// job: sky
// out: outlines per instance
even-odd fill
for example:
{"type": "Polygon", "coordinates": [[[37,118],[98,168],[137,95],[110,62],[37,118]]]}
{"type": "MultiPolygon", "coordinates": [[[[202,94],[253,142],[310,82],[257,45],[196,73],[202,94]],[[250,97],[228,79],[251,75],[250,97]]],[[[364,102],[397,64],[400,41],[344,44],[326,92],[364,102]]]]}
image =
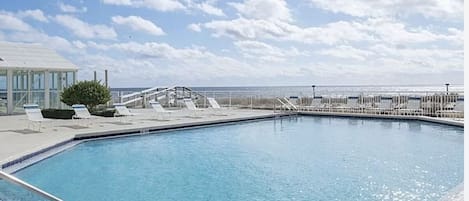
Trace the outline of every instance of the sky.
{"type": "Polygon", "coordinates": [[[93,78],[93,71],[98,71],[98,78],[103,79],[104,69],[109,69],[110,87],[197,86],[267,86],[290,85],[383,85],[463,83],[463,0],[288,0],[81,0],[68,1],[56,0],[24,0],[20,1],[0,0],[0,41],[37,43],[54,50],[79,67],[78,80],[89,80],[93,78]]]}

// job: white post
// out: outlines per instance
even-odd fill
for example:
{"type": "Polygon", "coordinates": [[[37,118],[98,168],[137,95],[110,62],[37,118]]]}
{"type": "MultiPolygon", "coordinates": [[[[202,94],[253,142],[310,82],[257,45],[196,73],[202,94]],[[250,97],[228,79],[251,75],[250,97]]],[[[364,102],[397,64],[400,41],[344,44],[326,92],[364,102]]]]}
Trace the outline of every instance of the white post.
{"type": "MultiPolygon", "coordinates": [[[[57,75],[57,93],[60,94],[63,90],[63,72],[58,72],[57,75]]],[[[56,103],[58,104],[58,109],[62,109],[63,108],[62,104],[63,105],[60,101],[60,97],[61,96],[57,95],[56,103]]]]}
{"type": "Polygon", "coordinates": [[[7,69],[7,114],[12,114],[13,112],[14,107],[13,98],[13,70],[9,69],[8,71],[7,69]]]}
{"type": "Polygon", "coordinates": [[[206,103],[207,93],[205,90],[204,95],[204,108],[208,107],[206,105],[206,103]]]}
{"type": "MultiPolygon", "coordinates": [[[[31,102],[32,100],[32,83],[33,79],[32,78],[32,74],[31,70],[28,70],[27,75],[27,94],[28,94],[27,96],[28,98],[26,103],[28,104],[33,102],[31,102]]],[[[37,104],[39,103],[34,103],[37,104]]]]}
{"type": "Polygon", "coordinates": [[[44,108],[48,109],[49,107],[50,109],[50,73],[49,71],[45,71],[44,74],[44,108]]]}
{"type": "Polygon", "coordinates": [[[146,108],[146,103],[147,95],[148,94],[144,93],[142,95],[142,108],[146,108]]]}
{"type": "Polygon", "coordinates": [[[231,101],[232,94],[231,93],[233,92],[229,92],[229,108],[231,108],[232,104],[232,99],[231,101]]]}

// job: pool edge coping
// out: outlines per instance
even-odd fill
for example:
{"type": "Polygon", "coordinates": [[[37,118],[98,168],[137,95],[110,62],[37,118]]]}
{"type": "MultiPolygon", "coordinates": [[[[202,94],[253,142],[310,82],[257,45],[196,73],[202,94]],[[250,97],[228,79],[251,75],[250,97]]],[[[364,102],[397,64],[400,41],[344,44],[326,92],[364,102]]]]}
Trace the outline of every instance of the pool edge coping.
{"type": "Polygon", "coordinates": [[[324,112],[310,112],[302,111],[297,113],[300,115],[315,116],[322,116],[343,117],[364,118],[381,119],[385,119],[406,120],[412,120],[421,121],[440,124],[444,125],[453,126],[464,128],[464,122],[454,121],[444,119],[440,119],[432,117],[422,116],[414,116],[392,115],[384,115],[370,114],[350,113],[346,113],[324,112]]]}

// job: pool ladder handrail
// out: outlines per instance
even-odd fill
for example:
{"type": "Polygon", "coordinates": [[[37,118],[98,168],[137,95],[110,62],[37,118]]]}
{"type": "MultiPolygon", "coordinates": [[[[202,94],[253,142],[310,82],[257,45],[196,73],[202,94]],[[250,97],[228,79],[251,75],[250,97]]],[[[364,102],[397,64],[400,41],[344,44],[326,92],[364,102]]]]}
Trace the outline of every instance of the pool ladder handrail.
{"type": "Polygon", "coordinates": [[[18,185],[19,186],[38,195],[43,197],[49,200],[54,201],[61,201],[63,200],[59,198],[40,189],[30,184],[29,184],[22,180],[9,174],[2,171],[0,171],[0,179],[2,179],[12,184],[18,185]]]}

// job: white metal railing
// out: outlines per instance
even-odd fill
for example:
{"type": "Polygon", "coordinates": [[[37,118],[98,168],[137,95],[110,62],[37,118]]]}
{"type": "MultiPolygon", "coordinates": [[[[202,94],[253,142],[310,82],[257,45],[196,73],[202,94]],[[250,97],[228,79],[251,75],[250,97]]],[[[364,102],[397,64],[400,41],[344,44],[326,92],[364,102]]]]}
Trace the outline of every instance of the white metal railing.
{"type": "MultiPolygon", "coordinates": [[[[277,99],[279,96],[284,103],[290,107],[295,106],[298,111],[344,112],[381,114],[410,115],[423,115],[445,117],[463,117],[464,100],[463,91],[452,91],[450,92],[459,94],[451,99],[456,99],[456,106],[452,109],[446,109],[437,113],[438,109],[429,109],[421,108],[421,99],[425,99],[424,97],[436,94],[445,94],[447,91],[418,91],[414,90],[402,91],[385,91],[381,90],[353,91],[346,91],[342,94],[338,91],[316,91],[314,99],[311,93],[294,91],[277,91],[238,90],[228,91],[224,90],[208,91],[194,91],[186,88],[184,97],[188,96],[193,98],[195,104],[199,107],[208,107],[207,97],[215,98],[220,105],[224,107],[231,107],[257,109],[274,109],[275,105],[281,105],[277,99]],[[380,98],[380,102],[375,104],[377,107],[367,108],[358,102],[359,97],[372,95],[380,98]],[[323,97],[333,97],[329,105],[321,105],[320,103],[323,97]],[[401,102],[404,101],[409,104],[403,109],[401,102]],[[396,104],[392,101],[397,97],[401,97],[396,104]],[[345,102],[342,97],[346,97],[345,102]],[[422,111],[420,114],[419,109],[422,111]]],[[[135,99],[141,102],[141,96],[135,99]]],[[[159,96],[165,94],[157,94],[159,96]]],[[[168,105],[171,107],[175,105],[168,105]]]]}
{"type": "Polygon", "coordinates": [[[61,199],[40,189],[19,179],[11,175],[4,172],[0,171],[0,179],[2,179],[12,184],[20,186],[20,187],[36,194],[42,197],[52,201],[62,201],[61,199]]]}
{"type": "MultiPolygon", "coordinates": [[[[252,91],[246,91],[246,93],[238,91],[204,91],[199,93],[207,94],[207,96],[215,98],[223,107],[234,107],[260,109],[274,109],[276,104],[287,108],[287,106],[293,109],[290,105],[294,105],[298,111],[338,112],[357,113],[364,113],[380,115],[421,115],[439,117],[464,118],[464,97],[460,94],[456,95],[444,96],[447,92],[439,91],[436,96],[430,92],[424,93],[428,95],[415,95],[411,96],[403,94],[399,92],[393,92],[397,95],[367,94],[362,93],[362,96],[372,95],[374,98],[363,98],[359,101],[359,96],[352,96],[336,95],[328,96],[324,94],[318,94],[313,100],[312,96],[292,96],[292,98],[286,97],[278,98],[271,95],[262,95],[262,92],[257,92],[260,94],[254,95],[252,91]],[[430,102],[434,102],[433,106],[425,108],[421,102],[425,102],[429,99],[433,99],[430,102]],[[454,106],[445,108],[443,106],[447,102],[451,102],[454,106]],[[376,103],[366,103],[370,101],[376,101],[376,103]],[[324,98],[329,101],[321,102],[324,98]]],[[[199,102],[203,108],[203,102],[199,102]]]]}
{"type": "Polygon", "coordinates": [[[170,90],[173,90],[174,88],[175,87],[168,88],[162,89],[164,90],[158,90],[163,88],[159,87],[154,87],[152,88],[146,89],[139,92],[136,92],[125,95],[123,95],[119,97],[120,101],[120,103],[123,103],[127,105],[137,102],[142,101],[143,103],[142,102],[143,105],[147,98],[148,99],[156,96],[159,94],[165,93],[170,90]]]}

